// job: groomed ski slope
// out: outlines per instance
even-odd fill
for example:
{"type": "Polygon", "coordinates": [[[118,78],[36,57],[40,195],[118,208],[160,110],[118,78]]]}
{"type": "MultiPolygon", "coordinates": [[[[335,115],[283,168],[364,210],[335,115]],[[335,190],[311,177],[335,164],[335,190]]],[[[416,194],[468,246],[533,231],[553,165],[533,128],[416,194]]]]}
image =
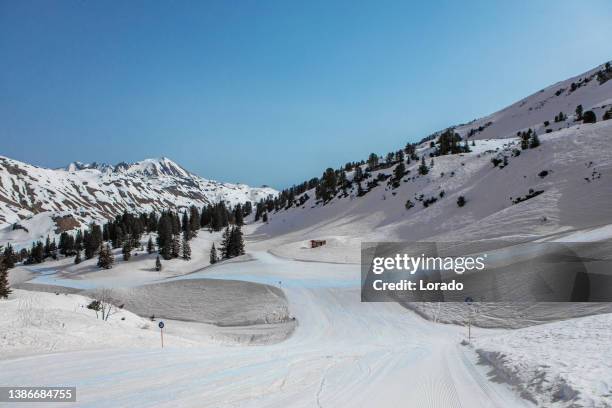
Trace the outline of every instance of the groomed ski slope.
{"type": "MultiPolygon", "coordinates": [[[[20,385],[76,385],[79,407],[408,407],[519,407],[532,405],[516,396],[506,385],[489,382],[483,367],[474,365],[475,358],[470,349],[458,344],[465,335],[463,328],[430,323],[394,303],[361,303],[359,292],[359,266],[353,265],[294,261],[276,257],[265,252],[256,252],[252,261],[218,265],[178,279],[209,278],[239,279],[281,285],[289,301],[290,312],[298,319],[298,327],[288,340],[267,346],[232,346],[203,343],[201,347],[186,347],[170,342],[165,349],[127,348],[81,351],[33,356],[0,362],[0,383],[20,385]]],[[[167,333],[172,334],[172,322],[168,322],[167,333]]]]}

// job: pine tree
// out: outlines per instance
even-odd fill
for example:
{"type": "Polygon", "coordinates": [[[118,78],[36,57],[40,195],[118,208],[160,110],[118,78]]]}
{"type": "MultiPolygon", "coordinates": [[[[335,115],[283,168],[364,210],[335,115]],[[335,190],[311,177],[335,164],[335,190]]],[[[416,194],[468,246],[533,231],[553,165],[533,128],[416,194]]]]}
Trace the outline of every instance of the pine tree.
{"type": "Polygon", "coordinates": [[[12,247],[10,243],[9,243],[4,250],[3,257],[6,268],[9,269],[13,268],[15,265],[15,254],[12,247]]]}
{"type": "Polygon", "coordinates": [[[406,168],[402,160],[395,166],[394,171],[394,180],[399,183],[406,172],[406,168]]]}
{"type": "Polygon", "coordinates": [[[214,264],[218,262],[218,256],[217,251],[215,247],[215,245],[213,242],[210,252],[210,264],[214,264]]]}
{"type": "Polygon", "coordinates": [[[7,298],[11,291],[8,280],[8,269],[6,265],[4,256],[0,256],[0,298],[7,298]]]}
{"type": "Polygon", "coordinates": [[[122,250],[123,260],[128,262],[131,257],[131,246],[130,242],[126,240],[123,245],[122,250]]]}
{"type": "Polygon", "coordinates": [[[243,235],[240,227],[237,226],[231,230],[231,245],[232,251],[231,256],[237,256],[244,255],[245,253],[243,235]]]}
{"type": "Polygon", "coordinates": [[[113,265],[114,261],[114,257],[111,248],[108,244],[104,244],[100,250],[98,260],[97,266],[101,268],[107,269],[111,269],[113,265]]]}
{"type": "Polygon", "coordinates": [[[75,264],[80,264],[82,260],[81,257],[81,250],[77,250],[76,255],[74,261],[75,264]]]}
{"type": "Polygon", "coordinates": [[[192,205],[190,208],[190,216],[189,218],[191,235],[192,237],[198,234],[197,233],[197,232],[200,228],[200,214],[198,209],[196,206],[192,205]]]}
{"type": "Polygon", "coordinates": [[[162,266],[159,254],[156,258],[155,269],[156,271],[160,271],[162,270],[162,266]]]}
{"type": "Polygon", "coordinates": [[[577,106],[575,111],[576,117],[576,121],[578,121],[582,120],[583,112],[583,108],[581,104],[577,106]]]}
{"type": "Polygon", "coordinates": [[[244,218],[242,207],[240,204],[237,204],[234,210],[234,221],[236,225],[242,226],[244,223],[243,216],[244,218]]]}
{"type": "Polygon", "coordinates": [[[539,138],[538,137],[535,131],[534,131],[531,137],[530,141],[529,148],[537,148],[540,144],[539,138]]]}
{"type": "Polygon", "coordinates": [[[147,245],[147,253],[150,254],[154,252],[154,246],[153,241],[151,236],[150,235],[147,245]]]}
{"type": "Polygon", "coordinates": [[[167,213],[163,213],[159,220],[158,226],[158,230],[157,243],[160,253],[165,260],[171,259],[172,255],[172,223],[170,219],[170,215],[167,213]]]}
{"type": "Polygon", "coordinates": [[[99,250],[102,243],[102,231],[99,225],[94,223],[89,226],[89,230],[84,233],[83,239],[83,243],[85,251],[85,259],[92,259],[99,250]]]}
{"type": "Polygon", "coordinates": [[[186,211],[184,211],[182,217],[182,228],[184,239],[189,240],[191,237],[191,225],[186,211]]]}
{"type": "Polygon", "coordinates": [[[224,230],[222,237],[221,248],[221,256],[224,260],[225,259],[229,258],[229,256],[231,249],[231,232],[229,226],[224,230]]]}
{"type": "Polygon", "coordinates": [[[52,259],[57,260],[57,246],[55,238],[54,238],[50,245],[50,255],[52,259]]]}
{"type": "Polygon", "coordinates": [[[466,201],[464,196],[459,196],[457,200],[457,203],[458,207],[463,207],[465,205],[466,201]]]}
{"type": "Polygon", "coordinates": [[[182,258],[185,260],[190,260],[191,258],[191,250],[189,242],[186,238],[184,238],[182,244],[182,258]]]}
{"type": "Polygon", "coordinates": [[[378,166],[379,160],[378,155],[374,153],[371,153],[368,158],[368,161],[367,161],[369,169],[371,170],[378,166]]]}
{"type": "Polygon", "coordinates": [[[420,175],[424,175],[428,174],[429,170],[429,169],[425,163],[425,158],[423,155],[421,158],[421,163],[418,169],[418,171],[420,175]]]}
{"type": "Polygon", "coordinates": [[[175,234],[172,238],[171,247],[171,257],[174,258],[178,258],[180,255],[180,245],[179,236],[175,234]]]}

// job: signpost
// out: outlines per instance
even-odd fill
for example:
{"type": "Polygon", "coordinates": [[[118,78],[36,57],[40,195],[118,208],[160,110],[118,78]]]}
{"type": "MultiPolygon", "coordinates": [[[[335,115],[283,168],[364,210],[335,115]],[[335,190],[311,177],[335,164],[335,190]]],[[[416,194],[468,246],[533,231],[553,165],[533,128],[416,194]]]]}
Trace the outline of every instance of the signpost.
{"type": "Polygon", "coordinates": [[[158,325],[159,329],[160,327],[161,342],[161,346],[163,349],[164,345],[163,336],[163,332],[164,326],[165,326],[163,321],[160,321],[158,325]]]}
{"type": "Polygon", "coordinates": [[[474,302],[472,298],[468,296],[468,297],[465,298],[465,303],[467,304],[469,308],[468,321],[468,343],[472,342],[471,341],[471,327],[472,313],[472,309],[471,307],[473,303],[474,302]]]}

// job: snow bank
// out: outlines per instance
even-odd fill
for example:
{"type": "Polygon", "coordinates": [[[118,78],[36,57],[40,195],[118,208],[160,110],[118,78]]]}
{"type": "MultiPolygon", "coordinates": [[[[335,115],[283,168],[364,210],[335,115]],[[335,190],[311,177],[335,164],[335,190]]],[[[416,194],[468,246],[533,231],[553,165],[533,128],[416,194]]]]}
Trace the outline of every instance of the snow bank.
{"type": "MultiPolygon", "coordinates": [[[[1,359],[23,355],[44,354],[53,352],[95,349],[138,347],[155,348],[160,346],[159,333],[156,326],[150,322],[126,310],[117,309],[116,313],[111,315],[107,322],[96,317],[96,312],[86,308],[92,299],[80,295],[33,292],[15,289],[8,300],[0,300],[0,313],[3,327],[0,333],[0,341],[1,359]]],[[[190,346],[197,343],[171,336],[166,343],[177,346],[190,346]]]]}
{"type": "Polygon", "coordinates": [[[612,347],[612,314],[605,314],[552,323],[516,330],[500,335],[476,338],[473,344],[482,361],[492,366],[492,375],[511,384],[525,397],[535,402],[540,406],[555,407],[612,407],[612,347]]]}

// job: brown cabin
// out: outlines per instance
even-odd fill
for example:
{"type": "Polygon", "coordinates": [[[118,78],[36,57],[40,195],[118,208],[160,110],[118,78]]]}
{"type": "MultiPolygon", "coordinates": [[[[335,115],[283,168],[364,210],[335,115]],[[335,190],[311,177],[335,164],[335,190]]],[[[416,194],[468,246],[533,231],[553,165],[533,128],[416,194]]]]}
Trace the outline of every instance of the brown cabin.
{"type": "Polygon", "coordinates": [[[316,248],[322,246],[326,244],[326,240],[311,240],[310,243],[311,248],[316,248]]]}

